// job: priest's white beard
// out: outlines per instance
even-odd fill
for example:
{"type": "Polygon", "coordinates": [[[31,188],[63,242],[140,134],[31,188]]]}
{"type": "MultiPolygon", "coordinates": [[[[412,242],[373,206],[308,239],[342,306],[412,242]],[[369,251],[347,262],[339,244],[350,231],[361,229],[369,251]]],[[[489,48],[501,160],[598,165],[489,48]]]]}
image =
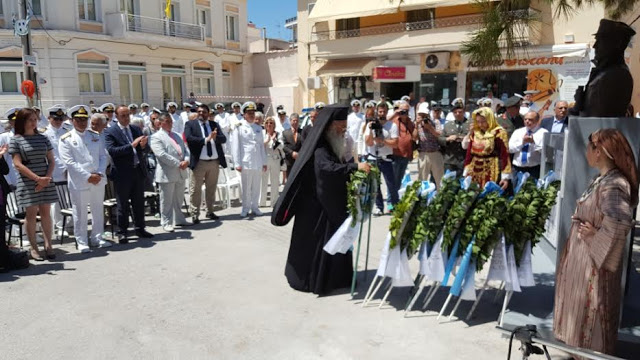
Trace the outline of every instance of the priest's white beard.
{"type": "Polygon", "coordinates": [[[341,160],[339,161],[344,161],[345,157],[344,157],[346,149],[345,146],[345,134],[341,134],[333,129],[329,129],[325,134],[325,138],[334,154],[341,160]]]}

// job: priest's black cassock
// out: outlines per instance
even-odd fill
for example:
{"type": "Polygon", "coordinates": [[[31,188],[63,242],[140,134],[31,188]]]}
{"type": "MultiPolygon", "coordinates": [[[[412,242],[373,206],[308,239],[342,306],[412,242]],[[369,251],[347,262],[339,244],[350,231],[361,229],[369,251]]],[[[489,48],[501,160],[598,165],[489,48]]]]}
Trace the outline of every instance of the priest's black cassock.
{"type": "Polygon", "coordinates": [[[302,146],[300,153],[289,175],[286,186],[275,207],[271,220],[273,225],[284,226],[295,216],[290,246],[285,271],[285,275],[291,287],[301,291],[308,291],[318,294],[326,294],[332,290],[350,286],[353,272],[352,253],[331,255],[322,250],[325,245],[347,217],[347,197],[346,184],[351,173],[357,170],[357,163],[345,163],[339,160],[324,137],[324,133],[333,120],[346,120],[349,108],[345,106],[331,105],[325,107],[320,113],[316,122],[302,146]]]}

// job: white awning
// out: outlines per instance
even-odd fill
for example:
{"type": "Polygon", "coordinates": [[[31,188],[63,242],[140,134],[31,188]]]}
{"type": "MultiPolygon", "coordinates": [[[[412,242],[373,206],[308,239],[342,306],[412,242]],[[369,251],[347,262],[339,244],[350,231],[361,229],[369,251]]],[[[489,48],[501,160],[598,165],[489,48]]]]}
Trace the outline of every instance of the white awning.
{"type": "Polygon", "coordinates": [[[336,76],[340,77],[347,76],[372,76],[373,69],[377,63],[376,59],[367,58],[365,59],[346,59],[348,60],[336,59],[329,60],[315,73],[318,75],[336,76]]]}
{"type": "Polygon", "coordinates": [[[396,13],[400,11],[407,11],[411,10],[464,4],[472,2],[469,0],[405,0],[401,2],[400,0],[318,0],[309,15],[308,19],[314,22],[350,18],[396,13]]]}

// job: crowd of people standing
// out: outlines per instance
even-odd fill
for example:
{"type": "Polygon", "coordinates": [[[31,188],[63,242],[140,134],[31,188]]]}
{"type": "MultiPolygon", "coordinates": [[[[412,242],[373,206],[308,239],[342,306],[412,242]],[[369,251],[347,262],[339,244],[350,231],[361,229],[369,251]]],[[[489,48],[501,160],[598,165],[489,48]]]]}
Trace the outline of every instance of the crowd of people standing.
{"type": "Polygon", "coordinates": [[[376,162],[382,174],[388,190],[385,200],[387,205],[385,210],[383,196],[379,194],[373,214],[380,215],[391,211],[398,200],[397,193],[406,174],[408,165],[416,153],[418,160],[418,180],[431,180],[438,186],[446,170],[453,171],[460,175],[470,176],[482,186],[490,180],[498,183],[506,190],[511,184],[512,173],[516,171],[528,172],[534,177],[539,178],[543,135],[547,132],[560,133],[566,131],[568,120],[568,102],[556,101],[554,107],[554,116],[542,117],[550,103],[539,109],[526,99],[533,93],[527,90],[525,97],[516,94],[503,102],[489,97],[476,101],[477,108],[469,113],[462,98],[454,99],[451,104],[451,111],[445,114],[440,103],[414,100],[413,93],[391,103],[382,98],[379,102],[354,100],[350,103],[352,111],[348,117],[347,145],[353,143],[353,157],[359,161],[376,162]],[[361,113],[363,105],[366,112],[361,113]]]}
{"type": "MultiPolygon", "coordinates": [[[[93,248],[111,247],[115,242],[127,244],[130,234],[129,218],[133,219],[133,232],[139,238],[150,238],[155,236],[146,230],[145,213],[148,207],[158,218],[164,232],[174,232],[175,227],[183,227],[199,223],[204,207],[204,217],[213,221],[220,221],[214,210],[220,172],[229,169],[237,171],[241,180],[242,217],[263,215],[259,207],[273,206],[278,199],[279,189],[296,158],[302,143],[298,114],[287,115],[283,107],[279,106],[277,119],[258,112],[255,102],[233,103],[228,113],[222,103],[215,104],[213,112],[208,105],[196,101],[183,104],[181,112],[175,102],[169,102],[163,111],[148,104],[115,105],[109,102],[99,107],[79,105],[68,108],[58,104],[46,110],[46,123],[42,121],[39,108],[13,108],[6,112],[5,132],[0,135],[0,186],[3,208],[11,191],[21,216],[30,246],[29,257],[36,262],[56,258],[52,243],[53,237],[67,235],[61,210],[71,210],[73,219],[72,226],[77,248],[82,253],[91,252],[93,248]],[[115,199],[116,215],[112,221],[115,228],[111,241],[104,238],[105,214],[104,203],[110,195],[115,199]],[[62,209],[62,198],[67,193],[70,199],[70,208],[62,209]],[[186,192],[188,196],[188,217],[182,210],[186,192]],[[39,238],[44,240],[44,253],[39,248],[39,238]],[[154,207],[154,196],[158,204],[154,207]]],[[[10,267],[8,242],[3,231],[0,248],[0,272],[10,267]]],[[[323,106],[319,104],[312,117],[323,106]]]]}

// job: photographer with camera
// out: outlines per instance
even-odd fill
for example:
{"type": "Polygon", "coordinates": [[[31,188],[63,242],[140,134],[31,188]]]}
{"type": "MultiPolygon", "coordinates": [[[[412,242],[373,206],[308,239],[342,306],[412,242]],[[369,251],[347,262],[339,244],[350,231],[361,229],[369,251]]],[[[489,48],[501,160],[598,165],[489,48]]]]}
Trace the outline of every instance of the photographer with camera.
{"type": "MultiPolygon", "coordinates": [[[[394,206],[398,201],[398,191],[393,168],[393,149],[398,146],[398,128],[396,124],[386,119],[389,106],[386,102],[379,102],[376,107],[377,117],[368,123],[364,135],[367,148],[367,161],[376,162],[385,180],[390,199],[391,206],[394,206]]],[[[381,192],[378,192],[376,199],[376,209],[373,215],[382,215],[384,212],[384,206],[381,192]]]]}
{"type": "Polygon", "coordinates": [[[429,114],[430,112],[428,104],[425,102],[419,105],[416,121],[416,126],[413,133],[418,137],[418,179],[421,181],[426,181],[430,179],[434,182],[437,188],[439,188],[441,180],[444,174],[444,161],[438,140],[443,128],[440,122],[431,120],[429,114]]]}
{"type": "MultiPolygon", "coordinates": [[[[414,135],[415,126],[409,115],[410,110],[410,106],[407,101],[401,100],[396,103],[397,107],[390,119],[398,128],[398,145],[393,150],[393,168],[395,177],[394,182],[399,189],[409,163],[413,158],[413,147],[417,138],[417,134],[414,135]]],[[[387,201],[390,202],[390,197],[387,195],[387,201]]]]}

